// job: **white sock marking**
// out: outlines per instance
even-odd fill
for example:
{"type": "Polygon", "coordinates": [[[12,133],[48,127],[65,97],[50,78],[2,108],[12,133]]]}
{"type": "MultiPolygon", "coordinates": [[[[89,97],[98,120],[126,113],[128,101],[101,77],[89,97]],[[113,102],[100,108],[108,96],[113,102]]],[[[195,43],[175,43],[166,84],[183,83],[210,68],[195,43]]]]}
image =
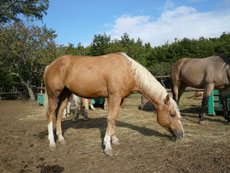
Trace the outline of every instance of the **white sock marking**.
{"type": "Polygon", "coordinates": [[[107,135],[107,134],[106,132],[104,139],[105,150],[111,150],[112,149],[111,144],[111,136],[107,135]]]}
{"type": "Polygon", "coordinates": [[[53,131],[53,122],[50,122],[48,125],[48,138],[50,142],[50,146],[55,146],[54,136],[53,131]]]}

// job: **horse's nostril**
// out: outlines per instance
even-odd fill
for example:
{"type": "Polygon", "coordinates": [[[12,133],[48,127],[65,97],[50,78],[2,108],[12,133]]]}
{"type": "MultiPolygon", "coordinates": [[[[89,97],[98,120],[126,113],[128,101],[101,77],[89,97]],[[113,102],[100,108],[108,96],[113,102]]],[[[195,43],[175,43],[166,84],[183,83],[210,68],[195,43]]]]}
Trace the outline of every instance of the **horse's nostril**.
{"type": "Polygon", "coordinates": [[[180,139],[184,137],[184,132],[179,132],[176,130],[173,131],[173,136],[180,139]]]}
{"type": "Polygon", "coordinates": [[[180,139],[184,137],[184,133],[180,133],[179,138],[180,139]]]}

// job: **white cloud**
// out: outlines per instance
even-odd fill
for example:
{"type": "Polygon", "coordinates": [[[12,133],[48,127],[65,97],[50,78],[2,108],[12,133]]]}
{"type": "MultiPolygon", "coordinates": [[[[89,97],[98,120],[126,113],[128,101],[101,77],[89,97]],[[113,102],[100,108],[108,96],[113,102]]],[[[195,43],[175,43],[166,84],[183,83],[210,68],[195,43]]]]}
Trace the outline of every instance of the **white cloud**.
{"type": "Polygon", "coordinates": [[[169,43],[173,42],[175,38],[182,39],[185,37],[192,39],[192,38],[196,39],[202,36],[205,37],[216,37],[220,36],[224,32],[230,32],[230,12],[221,14],[222,13],[210,12],[199,12],[194,8],[185,6],[181,6],[171,10],[164,10],[161,15],[157,20],[152,21],[150,16],[134,16],[124,15],[116,18],[115,23],[110,31],[106,32],[113,38],[119,39],[124,33],[128,33],[130,37],[136,39],[139,37],[145,42],[151,42],[152,46],[156,46],[164,44],[168,41],[169,43]]]}

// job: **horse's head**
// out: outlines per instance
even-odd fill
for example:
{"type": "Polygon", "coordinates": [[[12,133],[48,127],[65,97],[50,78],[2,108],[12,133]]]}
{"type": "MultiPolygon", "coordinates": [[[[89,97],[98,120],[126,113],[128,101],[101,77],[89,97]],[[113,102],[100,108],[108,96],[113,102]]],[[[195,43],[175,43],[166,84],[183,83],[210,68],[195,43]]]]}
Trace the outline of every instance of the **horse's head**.
{"type": "Polygon", "coordinates": [[[162,104],[155,105],[157,112],[157,119],[158,123],[168,131],[174,136],[178,138],[183,138],[184,136],[184,131],[182,125],[180,121],[181,117],[178,107],[175,101],[167,95],[165,99],[164,98],[164,103],[162,104]]]}

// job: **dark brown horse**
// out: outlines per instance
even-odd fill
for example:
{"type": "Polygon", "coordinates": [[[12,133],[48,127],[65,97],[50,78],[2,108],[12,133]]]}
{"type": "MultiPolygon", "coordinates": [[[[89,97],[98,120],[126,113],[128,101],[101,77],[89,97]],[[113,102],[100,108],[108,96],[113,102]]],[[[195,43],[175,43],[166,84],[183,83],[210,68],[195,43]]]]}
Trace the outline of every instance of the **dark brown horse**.
{"type": "Polygon", "coordinates": [[[191,86],[191,87],[204,89],[204,93],[202,102],[202,106],[199,115],[199,123],[203,122],[204,118],[203,119],[203,114],[208,101],[210,95],[214,88],[220,90],[220,96],[222,103],[224,111],[224,116],[229,124],[230,118],[228,114],[227,101],[227,95],[228,89],[230,85],[230,66],[227,58],[223,56],[212,56],[205,58],[200,59],[190,58],[183,58],[179,60],[172,65],[171,71],[172,89],[173,93],[173,97],[178,104],[180,98],[184,91],[187,86],[191,86]]]}
{"type": "Polygon", "coordinates": [[[53,127],[53,119],[56,113],[57,118],[56,125],[56,134],[60,143],[65,143],[64,137],[62,136],[61,121],[63,110],[66,106],[68,98],[72,91],[76,95],[86,98],[95,98],[104,97],[109,99],[109,114],[107,120],[107,127],[104,139],[105,151],[104,149],[105,154],[112,155],[112,149],[111,144],[119,144],[119,140],[115,135],[115,124],[119,113],[121,101],[132,93],[135,92],[140,92],[155,106],[157,113],[157,117],[158,123],[171,133],[173,135],[181,139],[184,135],[183,128],[180,121],[180,113],[176,103],[173,99],[169,97],[165,89],[145,68],[123,53],[115,53],[96,57],[66,56],[63,56],[57,59],[46,68],[44,75],[44,80],[47,92],[48,100],[47,116],[48,120],[48,138],[50,142],[50,147],[55,149],[56,145],[54,140],[53,127]]]}

